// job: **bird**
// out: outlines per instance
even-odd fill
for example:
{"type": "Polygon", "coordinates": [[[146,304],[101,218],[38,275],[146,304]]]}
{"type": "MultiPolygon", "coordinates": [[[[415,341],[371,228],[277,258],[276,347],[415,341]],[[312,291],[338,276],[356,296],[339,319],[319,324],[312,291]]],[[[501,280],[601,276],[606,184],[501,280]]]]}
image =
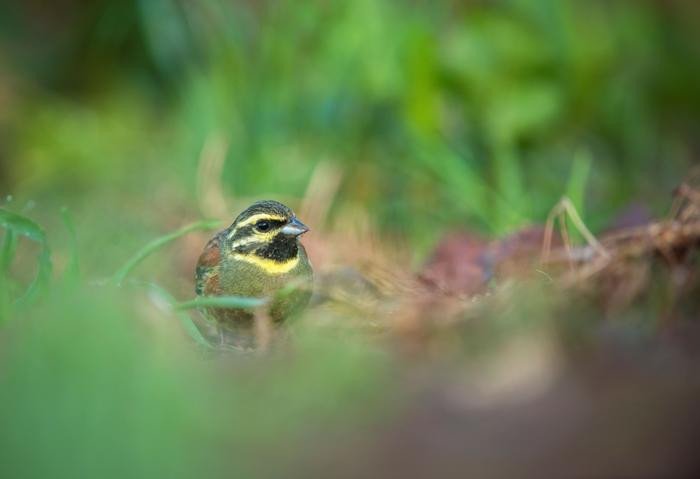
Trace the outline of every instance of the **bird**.
{"type": "MultiPolygon", "coordinates": [[[[269,299],[267,312],[273,325],[277,325],[303,309],[308,303],[312,293],[313,269],[305,249],[299,238],[310,229],[299,220],[291,209],[278,201],[264,200],[254,203],[239,214],[230,226],[214,235],[206,245],[197,262],[195,273],[195,292],[198,297],[223,296],[232,296],[269,299]]],[[[218,330],[219,346],[249,349],[255,349],[255,315],[250,309],[236,308],[207,308],[206,315],[214,319],[218,330]]]]}

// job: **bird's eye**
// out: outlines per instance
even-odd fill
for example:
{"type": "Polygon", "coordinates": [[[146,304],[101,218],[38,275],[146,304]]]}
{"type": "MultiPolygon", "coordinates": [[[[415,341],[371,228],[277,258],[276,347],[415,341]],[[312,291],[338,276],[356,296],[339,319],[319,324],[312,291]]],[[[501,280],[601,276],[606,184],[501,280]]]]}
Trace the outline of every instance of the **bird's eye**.
{"type": "Polygon", "coordinates": [[[262,221],[258,221],[255,225],[256,229],[261,232],[265,232],[269,230],[271,226],[270,222],[265,220],[260,220],[262,221]]]}

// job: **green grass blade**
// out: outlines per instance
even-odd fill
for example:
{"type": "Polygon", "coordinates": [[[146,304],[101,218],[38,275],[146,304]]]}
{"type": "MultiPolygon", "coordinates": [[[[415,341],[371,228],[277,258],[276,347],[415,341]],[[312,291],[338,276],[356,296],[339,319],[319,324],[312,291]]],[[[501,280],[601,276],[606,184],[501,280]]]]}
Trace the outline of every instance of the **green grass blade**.
{"type": "MultiPolygon", "coordinates": [[[[585,196],[586,190],[590,176],[592,161],[590,153],[584,150],[579,150],[574,156],[567,186],[565,196],[569,198],[575,209],[582,218],[585,218],[585,196]]],[[[577,228],[571,228],[571,233],[575,241],[579,241],[583,238],[579,233],[577,228]]]]}
{"type": "Polygon", "coordinates": [[[173,232],[155,239],[146,245],[133,256],[112,276],[111,280],[115,285],[120,285],[130,272],[146,258],[154,252],[169,243],[193,231],[210,230],[219,226],[220,222],[208,220],[194,223],[185,226],[173,232]]]}
{"type": "Polygon", "coordinates": [[[180,322],[184,330],[197,345],[205,349],[213,349],[213,347],[210,343],[204,336],[194,322],[188,313],[179,308],[176,307],[177,303],[175,299],[171,294],[161,287],[152,283],[147,283],[146,285],[157,298],[168,304],[172,311],[180,322]]]}
{"type": "Polygon", "coordinates": [[[259,298],[232,296],[221,296],[215,297],[202,297],[192,300],[179,303],[175,305],[175,309],[180,310],[192,309],[204,307],[227,308],[238,308],[253,309],[267,304],[269,300],[264,298],[259,298]]]}
{"type": "Polygon", "coordinates": [[[0,209],[0,225],[7,230],[13,231],[16,235],[25,236],[41,244],[46,244],[46,239],[45,234],[42,228],[31,220],[21,215],[8,211],[4,209],[0,209]]]}
{"type": "MultiPolygon", "coordinates": [[[[42,287],[49,281],[52,268],[50,252],[43,229],[37,224],[28,218],[4,209],[0,209],[0,225],[9,233],[11,232],[14,237],[23,236],[40,244],[42,249],[39,255],[37,273],[35,278],[21,297],[17,299],[17,304],[25,304],[31,300],[39,290],[42,287]]],[[[14,253],[14,246],[11,245],[7,247],[3,246],[2,259],[4,265],[6,261],[10,262],[14,253]]],[[[16,238],[12,240],[16,242],[16,238]]]]}
{"type": "Polygon", "coordinates": [[[8,229],[5,232],[2,248],[0,252],[0,274],[6,274],[10,268],[14,254],[16,249],[17,241],[17,237],[13,231],[8,229]]]}
{"type": "Polygon", "coordinates": [[[24,294],[17,300],[17,304],[21,306],[28,304],[49,281],[51,276],[52,266],[50,252],[48,246],[45,242],[38,259],[38,271],[36,276],[24,294]]]}
{"type": "Polygon", "coordinates": [[[575,154],[572,165],[565,196],[569,198],[580,215],[584,217],[585,197],[585,193],[589,178],[592,164],[592,159],[590,153],[586,151],[580,150],[575,154]]]}

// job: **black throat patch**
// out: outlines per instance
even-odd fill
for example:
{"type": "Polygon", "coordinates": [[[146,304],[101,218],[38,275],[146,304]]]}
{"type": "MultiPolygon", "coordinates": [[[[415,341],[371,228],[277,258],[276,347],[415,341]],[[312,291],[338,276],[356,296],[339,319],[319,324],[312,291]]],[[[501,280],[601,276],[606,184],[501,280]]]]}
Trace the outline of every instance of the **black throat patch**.
{"type": "Polygon", "coordinates": [[[253,252],[256,256],[282,263],[286,262],[298,256],[298,243],[296,237],[279,233],[271,239],[272,240],[262,245],[258,244],[256,249],[253,252]]]}

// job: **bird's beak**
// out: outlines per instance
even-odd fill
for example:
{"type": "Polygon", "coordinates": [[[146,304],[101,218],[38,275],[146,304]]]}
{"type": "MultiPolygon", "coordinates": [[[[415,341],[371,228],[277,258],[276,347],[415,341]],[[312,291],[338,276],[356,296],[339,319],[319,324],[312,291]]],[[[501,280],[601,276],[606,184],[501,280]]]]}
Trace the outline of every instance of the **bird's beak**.
{"type": "Polygon", "coordinates": [[[295,217],[281,229],[281,232],[286,235],[293,236],[298,236],[303,234],[309,231],[309,228],[295,217]]]}

